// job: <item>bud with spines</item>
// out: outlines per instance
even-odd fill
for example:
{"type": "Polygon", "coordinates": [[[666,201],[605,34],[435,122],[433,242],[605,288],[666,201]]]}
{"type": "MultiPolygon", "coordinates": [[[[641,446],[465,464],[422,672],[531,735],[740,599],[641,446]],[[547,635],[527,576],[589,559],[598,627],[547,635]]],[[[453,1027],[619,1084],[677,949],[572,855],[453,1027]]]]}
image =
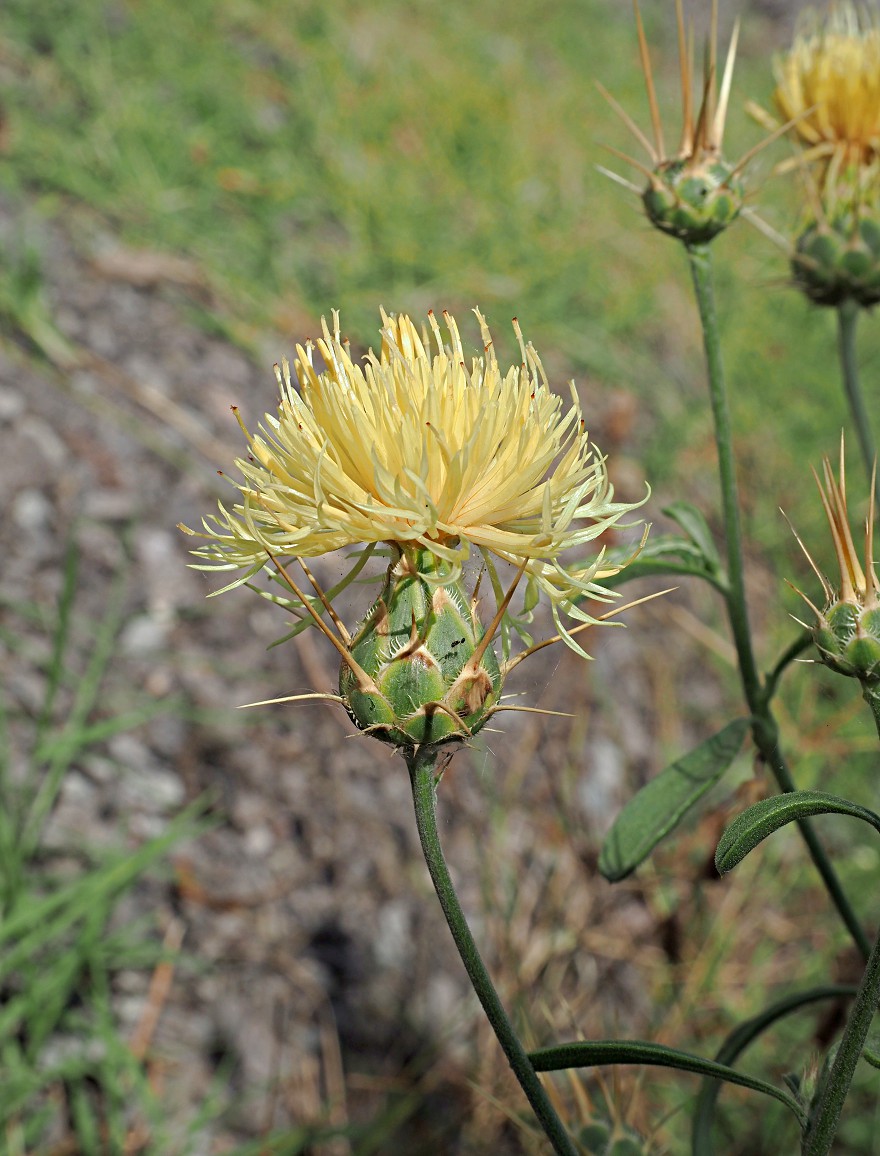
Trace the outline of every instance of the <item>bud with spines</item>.
{"type": "Polygon", "coordinates": [[[477,733],[492,714],[501,694],[502,672],[477,615],[475,603],[468,598],[460,583],[444,581],[440,561],[427,550],[406,549],[390,564],[382,591],[349,644],[352,662],[342,662],[339,691],[352,721],[361,729],[397,747],[415,747],[462,740],[477,733]]]}
{"type": "Polygon", "coordinates": [[[731,225],[742,211],[746,194],[741,175],[751,158],[773,138],[767,139],[732,165],[723,156],[723,138],[731,91],[739,28],[734,28],[719,86],[716,82],[717,73],[715,20],[707,45],[706,69],[699,108],[693,81],[690,55],[681,4],[676,5],[681,75],[682,136],[676,153],[667,152],[646,37],[637,2],[636,20],[642,66],[646,84],[654,139],[648,138],[609,93],[599,89],[649,155],[650,165],[618,153],[648,180],[642,189],[613,173],[606,174],[640,195],[649,221],[661,231],[692,247],[704,246],[731,225]]]}
{"type": "Polygon", "coordinates": [[[824,218],[810,222],[796,240],[791,266],[795,282],[808,298],[816,304],[837,307],[850,300],[862,308],[869,308],[880,302],[880,215],[861,206],[853,208],[843,208],[824,218]]]}
{"type": "Polygon", "coordinates": [[[840,571],[840,584],[836,589],[819,569],[799,538],[798,542],[822,584],[825,595],[825,607],[820,610],[799,591],[816,616],[811,632],[822,662],[837,673],[859,679],[865,693],[880,691],[880,587],[873,559],[874,505],[874,477],[871,486],[872,499],[866,525],[864,570],[855,548],[849,524],[846,495],[843,444],[841,439],[839,480],[835,479],[828,457],[823,460],[823,484],[815,474],[823,507],[830,526],[834,548],[840,571]]]}
{"type": "Polygon", "coordinates": [[[812,634],[823,663],[835,672],[859,679],[862,683],[877,686],[880,682],[880,606],[875,593],[869,605],[859,599],[835,601],[821,612],[812,634]]]}
{"type": "Polygon", "coordinates": [[[656,228],[690,245],[706,244],[726,228],[738,217],[744,202],[745,191],[733,168],[721,159],[707,160],[695,165],[691,160],[676,159],[662,164],[653,171],[651,180],[642,196],[647,215],[656,228]]]}

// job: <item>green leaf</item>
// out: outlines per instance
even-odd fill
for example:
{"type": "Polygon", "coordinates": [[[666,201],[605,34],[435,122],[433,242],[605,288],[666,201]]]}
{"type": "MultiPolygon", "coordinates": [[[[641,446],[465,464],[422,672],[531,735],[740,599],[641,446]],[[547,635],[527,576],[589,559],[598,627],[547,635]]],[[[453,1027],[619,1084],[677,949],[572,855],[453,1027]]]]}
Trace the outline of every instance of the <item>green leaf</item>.
{"type": "Polygon", "coordinates": [[[685,1052],[648,1042],[620,1040],[578,1042],[541,1049],[529,1054],[529,1059],[537,1072],[612,1064],[634,1064],[667,1067],[724,1080],[765,1094],[783,1103],[795,1114],[802,1128],[806,1125],[806,1117],[804,1111],[794,1098],[780,1088],[761,1080],[751,1077],[725,1065],[685,1052]]]}
{"type": "Polygon", "coordinates": [[[795,791],[766,799],[750,807],[736,818],[724,832],[716,849],[715,864],[720,875],[728,872],[765,838],[784,825],[819,814],[840,814],[862,819],[880,832],[880,817],[874,812],[842,798],[821,792],[795,791]]]}
{"type": "MultiPolygon", "coordinates": [[[[788,995],[777,1001],[732,1030],[714,1056],[715,1062],[731,1065],[738,1059],[742,1052],[766,1030],[782,1018],[818,1001],[855,996],[858,988],[854,985],[824,985],[788,995]]],[[[705,1078],[697,1100],[692,1119],[692,1156],[713,1156],[714,1150],[712,1139],[715,1106],[721,1086],[717,1080],[705,1078]]]]}
{"type": "Polygon", "coordinates": [[[720,778],[730,765],[740,748],[751,723],[748,719],[737,719],[693,750],[663,770],[624,806],[604,841],[599,861],[599,871],[609,882],[616,882],[628,876],[678,824],[684,816],[720,778]]]}
{"type": "Polygon", "coordinates": [[[701,578],[711,583],[723,591],[725,587],[719,569],[710,564],[700,548],[691,540],[670,535],[662,536],[656,535],[649,538],[635,559],[631,560],[631,549],[618,548],[607,552],[606,560],[610,566],[618,564],[624,567],[619,572],[602,580],[603,586],[614,587],[638,578],[659,575],[676,575],[701,578]]]}
{"type": "Polygon", "coordinates": [[[723,593],[728,589],[721,561],[710,529],[703,514],[692,504],[680,501],[663,508],[662,512],[676,522],[686,534],[684,538],[671,535],[653,535],[644,545],[635,559],[630,562],[627,550],[621,549],[608,551],[607,560],[611,565],[618,563],[625,568],[603,581],[606,586],[613,587],[634,579],[654,575],[697,577],[708,581],[723,593]]]}
{"type": "Polygon", "coordinates": [[[698,549],[710,570],[717,574],[721,572],[721,561],[710,529],[702,512],[690,503],[683,501],[677,501],[663,508],[662,512],[676,522],[698,549]]]}

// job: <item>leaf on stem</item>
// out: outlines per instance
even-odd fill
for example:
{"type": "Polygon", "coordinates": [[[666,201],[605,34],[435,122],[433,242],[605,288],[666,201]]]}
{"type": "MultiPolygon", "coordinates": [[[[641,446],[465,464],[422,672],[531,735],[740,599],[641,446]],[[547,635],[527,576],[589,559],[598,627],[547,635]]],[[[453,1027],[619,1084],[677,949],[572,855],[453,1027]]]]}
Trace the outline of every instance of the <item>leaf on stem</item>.
{"type": "Polygon", "coordinates": [[[612,565],[618,557],[625,566],[616,574],[602,580],[604,585],[614,587],[638,578],[661,575],[674,575],[700,578],[711,583],[722,592],[726,592],[726,577],[709,527],[702,513],[690,503],[680,501],[663,508],[662,512],[678,524],[686,536],[666,535],[653,535],[641,548],[637,557],[633,559],[622,550],[610,550],[606,556],[612,565]]]}
{"type": "Polygon", "coordinates": [[[709,570],[716,574],[721,574],[721,560],[710,529],[704,516],[698,508],[685,501],[677,501],[663,508],[662,512],[676,522],[690,540],[699,550],[709,570]]]}
{"type": "Polygon", "coordinates": [[[634,1064],[667,1067],[724,1080],[767,1095],[783,1103],[794,1113],[802,1127],[807,1123],[803,1110],[794,1098],[780,1088],[708,1059],[650,1042],[622,1040],[604,1040],[600,1041],[581,1041],[542,1049],[530,1053],[529,1058],[536,1072],[563,1070],[609,1064],[634,1064]]]}
{"type": "Polygon", "coordinates": [[[728,872],[765,838],[786,824],[820,814],[841,814],[861,819],[880,831],[880,817],[874,812],[840,797],[820,792],[794,791],[763,800],[750,807],[736,818],[723,834],[716,849],[715,862],[719,875],[728,872]]]}
{"type": "Polygon", "coordinates": [[[628,876],[679,823],[686,814],[722,776],[738,753],[750,724],[748,718],[736,719],[696,748],[664,769],[624,806],[604,841],[599,861],[599,871],[609,882],[617,882],[628,876]]]}

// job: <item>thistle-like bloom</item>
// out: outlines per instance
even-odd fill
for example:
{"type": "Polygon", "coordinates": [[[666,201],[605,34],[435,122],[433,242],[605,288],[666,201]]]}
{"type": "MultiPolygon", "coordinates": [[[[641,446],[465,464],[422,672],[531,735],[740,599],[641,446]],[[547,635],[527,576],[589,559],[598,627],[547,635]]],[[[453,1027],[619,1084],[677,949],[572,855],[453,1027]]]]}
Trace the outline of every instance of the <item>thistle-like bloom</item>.
{"type": "Polygon", "coordinates": [[[478,312],[484,354],[467,361],[455,319],[444,313],[447,341],[432,313],[421,334],[409,317],[383,314],[381,349],[357,363],[340,335],[338,313],[319,341],[298,346],[293,378],[286,360],[276,372],[282,397],[277,416],[268,415],[254,436],[242,425],[251,450],[247,460],[238,460],[240,502],[203,523],[208,544],[196,552],[212,569],[243,569],[242,583],[274,559],[309,558],[342,548],[384,542],[426,551],[443,563],[442,581],[455,582],[472,548],[523,569],[530,583],[548,595],[558,621],[559,612],[584,622],[593,621],[574,602],[584,596],[609,597],[596,581],[617,571],[618,567],[603,567],[603,552],[566,566],[561,556],[589,545],[635,505],[614,502],[604,460],[589,441],[573,384],[570,408],[550,389],[539,357],[514,323],[523,364],[501,371],[485,320],[478,312]],[[327,368],[315,366],[316,347],[327,368]]]}
{"type": "Polygon", "coordinates": [[[647,91],[654,140],[649,139],[622,108],[600,84],[600,91],[650,157],[650,166],[610,149],[645,176],[648,186],[643,190],[607,170],[600,170],[641,196],[649,219],[658,229],[690,245],[705,244],[729,226],[741,212],[745,194],[740,174],[756,153],[770,142],[766,139],[731,166],[723,157],[723,139],[731,89],[739,28],[734,27],[720,85],[717,81],[717,0],[713,1],[712,28],[708,42],[701,100],[695,117],[697,105],[692,65],[693,45],[686,34],[681,0],[676,1],[681,81],[682,135],[676,153],[667,152],[646,38],[636,0],[634,4],[641,60],[647,91]]]}
{"type": "Polygon", "coordinates": [[[338,694],[306,694],[272,701],[322,697],[341,703],[358,727],[399,748],[431,747],[472,736],[500,709],[500,700],[504,677],[530,652],[559,639],[584,656],[574,634],[598,622],[577,603],[585,596],[607,601],[614,595],[597,583],[622,568],[605,562],[603,548],[584,562],[581,550],[636,506],[614,502],[604,460],[590,445],[573,384],[570,408],[550,390],[541,362],[514,322],[523,363],[502,373],[485,320],[478,312],[484,354],[467,362],[456,322],[445,313],[448,343],[432,313],[421,333],[407,316],[383,315],[381,350],[356,363],[340,334],[338,313],[317,344],[298,345],[294,379],[286,361],[277,374],[282,399],[276,416],[267,415],[257,435],[245,432],[251,454],[238,462],[240,501],[203,522],[201,568],[244,571],[232,586],[243,584],[263,569],[290,592],[285,598],[259,591],[300,620],[288,638],[309,624],[320,628],[342,657],[338,694]],[[333,597],[358,575],[379,543],[390,561],[380,594],[357,629],[350,633],[334,610],[333,597]],[[347,578],[325,594],[305,559],[359,544],[362,549],[347,578]],[[497,603],[493,619],[485,628],[479,617],[478,587],[468,595],[461,584],[462,566],[473,548],[480,552],[497,603]],[[524,629],[542,592],[549,598],[559,635],[535,646],[524,629]],[[295,558],[316,596],[305,594],[284,563],[295,558]],[[517,569],[505,593],[496,564],[498,558],[517,569]],[[526,585],[519,617],[510,612],[512,597],[525,574],[526,585]],[[527,648],[510,657],[511,628],[517,629],[527,648]],[[497,631],[502,635],[501,662],[491,647],[497,631]],[[566,565],[563,554],[576,550],[581,559],[566,565]],[[316,349],[326,368],[315,366],[316,349]]]}
{"type": "MultiPolygon", "coordinates": [[[[828,457],[823,460],[823,484],[814,472],[822,503],[829,525],[835,554],[840,574],[839,584],[835,586],[818,568],[801,540],[796,538],[822,585],[825,596],[825,606],[820,611],[802,592],[798,591],[817,617],[811,631],[822,661],[836,672],[857,678],[866,686],[880,684],[880,587],[873,558],[874,516],[873,500],[866,521],[864,563],[863,568],[853,541],[848,514],[844,462],[844,447],[841,439],[839,479],[835,479],[828,457]]],[[[874,478],[870,494],[874,493],[874,478]]]]}
{"type": "Polygon", "coordinates": [[[880,153],[880,25],[876,8],[841,2],[831,5],[824,14],[807,13],[791,50],[773,60],[777,84],[773,100],[785,120],[792,122],[794,133],[804,147],[801,161],[820,162],[824,174],[835,181],[852,167],[862,171],[876,167],[880,153]]]}
{"type": "Polygon", "coordinates": [[[797,171],[803,176],[806,196],[806,216],[793,245],[765,226],[762,230],[789,253],[795,283],[814,304],[837,307],[849,302],[868,309],[880,302],[880,21],[876,7],[858,6],[842,0],[821,13],[807,12],[791,50],[773,60],[777,85],[772,99],[787,123],[780,127],[772,116],[753,103],[748,106],[754,117],[766,126],[789,131],[799,147],[794,156],[777,165],[778,173],[797,171]]]}

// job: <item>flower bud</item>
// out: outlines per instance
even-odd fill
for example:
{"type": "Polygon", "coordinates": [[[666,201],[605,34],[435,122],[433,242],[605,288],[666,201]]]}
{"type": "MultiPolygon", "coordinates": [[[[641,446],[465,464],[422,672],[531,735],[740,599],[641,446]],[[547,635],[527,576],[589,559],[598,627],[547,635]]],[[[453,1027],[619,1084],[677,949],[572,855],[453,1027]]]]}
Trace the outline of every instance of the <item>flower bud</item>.
{"type": "Polygon", "coordinates": [[[744,188],[731,166],[719,159],[706,159],[699,163],[687,158],[664,162],[653,171],[651,180],[642,197],[647,215],[656,228],[688,244],[694,245],[707,243],[731,224],[740,213],[744,200],[744,188]]]}
{"type": "Polygon", "coordinates": [[[825,595],[825,608],[820,609],[801,593],[816,616],[810,629],[822,662],[837,673],[859,679],[865,691],[880,686],[880,587],[873,558],[874,514],[873,496],[874,478],[871,489],[872,498],[866,523],[864,561],[862,566],[851,534],[847,506],[843,446],[841,441],[839,479],[835,479],[828,457],[823,460],[823,484],[816,475],[821,500],[829,525],[840,574],[840,581],[836,586],[822,573],[799,538],[798,542],[822,584],[825,595]]]}
{"type": "Polygon", "coordinates": [[[464,739],[474,734],[487,722],[501,694],[502,676],[498,661],[485,636],[474,607],[459,582],[444,582],[437,557],[426,550],[405,549],[387,571],[384,587],[349,644],[353,665],[343,661],[340,676],[340,692],[353,723],[392,745],[410,747],[464,739]]]}
{"type": "Polygon", "coordinates": [[[865,309],[880,302],[880,220],[876,214],[862,207],[838,212],[827,220],[814,221],[807,226],[797,239],[791,265],[795,282],[808,298],[819,305],[838,306],[849,299],[865,309]]]}
{"type": "Polygon", "coordinates": [[[831,669],[838,673],[857,678],[864,683],[880,683],[880,609],[877,605],[867,606],[857,599],[850,601],[836,601],[821,614],[812,632],[822,661],[831,669]]]}

